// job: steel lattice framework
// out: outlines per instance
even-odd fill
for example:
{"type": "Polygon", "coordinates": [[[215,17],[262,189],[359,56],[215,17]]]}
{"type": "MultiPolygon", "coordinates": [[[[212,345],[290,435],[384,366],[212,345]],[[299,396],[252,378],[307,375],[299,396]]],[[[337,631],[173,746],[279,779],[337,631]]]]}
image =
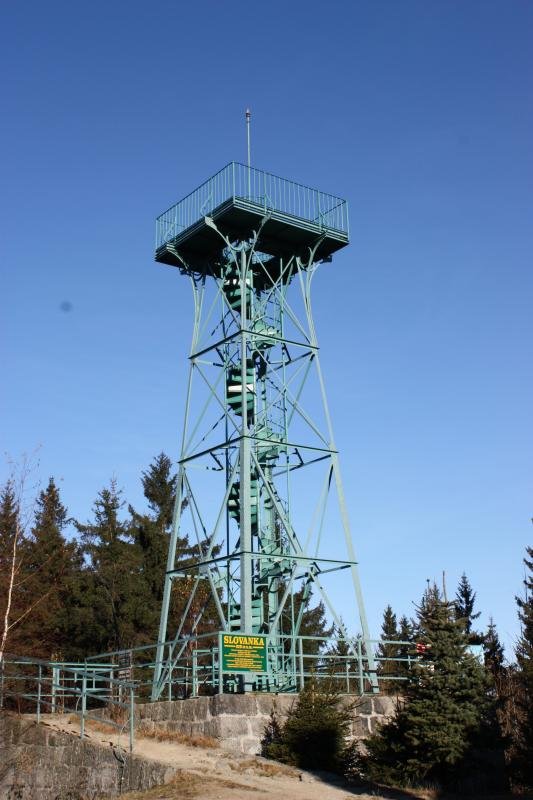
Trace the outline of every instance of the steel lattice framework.
{"type": "MultiPolygon", "coordinates": [[[[354,607],[358,609],[362,641],[370,640],[321,367],[310,292],[319,263],[329,262],[333,253],[348,243],[347,203],[338,198],[233,162],[157,219],[156,261],[176,266],[191,282],[194,305],[194,319],[176,501],[166,573],[153,694],[156,700],[186,646],[203,614],[196,601],[202,581],[210,587],[210,608],[216,610],[218,630],[268,635],[268,674],[249,676],[254,689],[294,690],[296,647],[306,603],[311,593],[323,602],[338,630],[350,640],[327,585],[343,574],[349,576],[354,607]],[[190,597],[177,630],[167,630],[173,586],[185,579],[190,597]],[[186,534],[195,537],[201,556],[185,569],[176,563],[177,541],[186,534]]],[[[350,609],[350,599],[343,593],[343,607],[350,609]]],[[[366,653],[370,671],[374,668],[371,653],[366,653]]]]}

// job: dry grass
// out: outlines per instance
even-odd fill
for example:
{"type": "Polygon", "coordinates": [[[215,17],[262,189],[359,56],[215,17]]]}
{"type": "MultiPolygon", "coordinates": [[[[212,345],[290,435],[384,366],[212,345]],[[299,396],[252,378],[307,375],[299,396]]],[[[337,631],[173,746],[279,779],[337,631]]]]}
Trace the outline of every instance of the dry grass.
{"type": "Polygon", "coordinates": [[[200,789],[204,782],[199,776],[180,770],[168,784],[155,787],[149,790],[127,793],[121,796],[126,800],[172,800],[175,798],[186,800],[197,797],[200,789]]]}
{"type": "Polygon", "coordinates": [[[243,790],[250,792],[257,790],[229,780],[203,777],[184,771],[180,770],[168,784],[161,785],[145,791],[129,793],[122,795],[123,800],[189,800],[193,798],[205,796],[206,790],[226,789],[243,790]]]}
{"type": "Polygon", "coordinates": [[[282,776],[291,777],[298,777],[299,773],[292,767],[276,762],[264,761],[257,758],[251,758],[229,763],[229,767],[234,771],[240,773],[253,773],[263,777],[278,777],[282,776]]]}
{"type": "Polygon", "coordinates": [[[166,742],[180,744],[200,748],[208,748],[212,749],[220,747],[218,741],[212,737],[201,735],[189,735],[176,731],[170,731],[146,728],[141,725],[137,730],[137,736],[152,739],[161,742],[166,742]]]}
{"type": "MultiPolygon", "coordinates": [[[[140,725],[136,730],[136,736],[162,742],[174,743],[199,748],[214,749],[219,747],[218,741],[212,737],[201,735],[189,735],[174,731],[151,729],[140,725]]],[[[116,725],[113,721],[106,724],[105,720],[99,721],[88,719],[85,722],[85,727],[93,731],[107,734],[117,730],[116,725]]],[[[77,715],[71,714],[68,721],[79,726],[80,720],[77,715]]]]}
{"type": "MultiPolygon", "coordinates": [[[[113,720],[107,723],[98,721],[91,719],[85,719],[85,727],[97,732],[104,733],[108,735],[113,732],[118,732],[117,724],[113,720]]],[[[80,718],[76,715],[70,715],[68,722],[73,723],[79,727],[80,723],[80,718]]]]}

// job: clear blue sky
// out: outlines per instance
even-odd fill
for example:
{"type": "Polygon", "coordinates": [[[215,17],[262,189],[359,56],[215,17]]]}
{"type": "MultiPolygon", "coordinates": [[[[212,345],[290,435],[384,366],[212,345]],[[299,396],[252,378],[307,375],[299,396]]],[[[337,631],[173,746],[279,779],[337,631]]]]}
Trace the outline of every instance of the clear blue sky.
{"type": "Polygon", "coordinates": [[[149,2],[50,2],[4,4],[0,16],[0,64],[3,80],[0,132],[0,234],[3,380],[0,448],[15,457],[40,445],[40,477],[57,476],[71,514],[86,520],[97,492],[115,474],[128,500],[142,507],[139,473],[161,449],[177,458],[191,320],[189,287],[175,270],[153,263],[154,217],[231,159],[245,159],[244,107],[253,111],[253,164],[347,198],[350,202],[352,242],[315,280],[318,329],[371,627],[377,634],[385,603],[410,615],[428,579],[446,573],[450,594],[464,569],[478,593],[483,625],[492,613],[508,649],[518,633],[514,596],[520,589],[524,548],[533,541],[532,394],[533,113],[533,4],[527,0],[352,0],[348,2],[149,2]]]}

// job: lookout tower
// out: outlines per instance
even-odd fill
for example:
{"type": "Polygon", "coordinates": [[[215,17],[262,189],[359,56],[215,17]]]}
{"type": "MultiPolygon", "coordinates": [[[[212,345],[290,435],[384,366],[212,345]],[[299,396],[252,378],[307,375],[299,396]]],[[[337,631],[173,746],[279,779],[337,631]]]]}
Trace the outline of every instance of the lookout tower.
{"type": "MultiPolygon", "coordinates": [[[[204,613],[198,605],[199,586],[209,587],[210,607],[218,630],[230,634],[262,636],[267,644],[265,662],[240,674],[241,688],[294,692],[305,647],[301,629],[305,606],[311,596],[322,601],[337,629],[353,652],[364,647],[369,635],[328,407],[311,304],[311,284],[320,263],[330,279],[337,281],[331,256],[349,242],[347,203],[343,199],[233,161],[157,218],[155,261],[175,267],[192,285],[194,316],[176,500],[165,582],[153,694],[157,700],[204,613]],[[177,630],[168,630],[173,588],[184,580],[189,599],[177,630]],[[176,564],[176,542],[186,534],[196,539],[200,556],[185,567],[176,564]],[[346,631],[359,616],[358,637],[346,631]],[[342,604],[344,619],[335,610],[342,604]]],[[[367,648],[368,671],[372,674],[374,665],[367,648]]],[[[335,325],[335,309],[331,309],[329,324],[335,325]]],[[[219,651],[217,669],[224,669],[219,651]]]]}

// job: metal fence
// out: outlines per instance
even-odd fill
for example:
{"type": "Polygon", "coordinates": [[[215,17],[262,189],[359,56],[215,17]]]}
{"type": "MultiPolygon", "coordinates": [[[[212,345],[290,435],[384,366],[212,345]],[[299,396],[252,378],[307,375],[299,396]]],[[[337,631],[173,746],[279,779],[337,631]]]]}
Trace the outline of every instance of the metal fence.
{"type": "Polygon", "coordinates": [[[303,636],[267,637],[267,670],[252,674],[223,668],[222,633],[216,632],[165,643],[161,663],[156,662],[157,646],[153,644],[131,650],[100,654],[80,664],[57,662],[7,655],[0,662],[0,708],[9,708],[25,713],[35,713],[38,723],[44,713],[74,714],[79,722],[80,737],[84,737],[86,724],[92,720],[113,728],[128,741],[129,751],[133,751],[135,732],[135,705],[152,699],[177,700],[200,696],[248,691],[298,693],[309,678],[333,684],[340,694],[361,695],[401,688],[402,682],[408,680],[412,667],[421,661],[414,644],[406,641],[364,641],[360,639],[303,636]],[[162,675],[155,698],[153,692],[155,673],[162,675]],[[373,656],[374,670],[369,669],[368,653],[376,651],[377,645],[382,645],[373,656]]]}
{"type": "MultiPolygon", "coordinates": [[[[360,638],[353,639],[306,636],[267,636],[266,671],[247,673],[223,668],[221,632],[181,638],[178,642],[167,642],[161,650],[160,663],[156,661],[156,645],[148,645],[130,651],[137,695],[140,700],[157,699],[175,700],[191,697],[245,691],[295,693],[301,690],[308,678],[334,680],[339,693],[351,695],[372,694],[379,690],[388,691],[391,685],[398,687],[407,679],[414,664],[421,661],[412,642],[373,640],[365,642],[360,638]],[[161,676],[156,691],[152,693],[155,673],[161,676]],[[388,653],[386,657],[379,655],[378,645],[388,653]],[[374,670],[369,667],[369,654],[373,655],[374,670]]],[[[91,663],[116,661],[122,657],[124,650],[91,656],[91,663]]]]}
{"type": "Polygon", "coordinates": [[[188,195],[158,217],[156,223],[156,249],[177,237],[188,228],[229,200],[256,211],[275,211],[287,218],[314,224],[321,230],[333,231],[348,235],[348,214],[346,201],[338,197],[237,162],[231,162],[188,195]]]}
{"type": "Polygon", "coordinates": [[[132,680],[124,680],[117,677],[117,665],[102,662],[96,663],[71,664],[7,655],[0,662],[0,708],[7,708],[23,713],[34,713],[39,723],[43,714],[68,714],[74,716],[79,722],[80,739],[84,737],[86,724],[91,720],[117,730],[119,734],[119,744],[122,734],[127,739],[129,751],[132,752],[134,743],[136,687],[132,680]]]}

